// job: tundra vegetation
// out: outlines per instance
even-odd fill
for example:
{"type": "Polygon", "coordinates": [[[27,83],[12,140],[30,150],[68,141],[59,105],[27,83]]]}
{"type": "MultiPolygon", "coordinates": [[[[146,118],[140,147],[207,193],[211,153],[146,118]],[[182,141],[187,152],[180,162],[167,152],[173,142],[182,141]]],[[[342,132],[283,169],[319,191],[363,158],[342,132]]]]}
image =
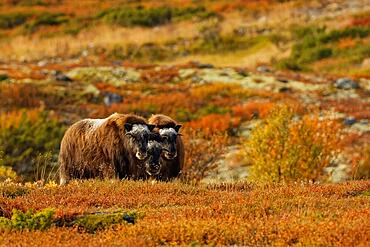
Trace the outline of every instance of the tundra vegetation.
{"type": "MultiPolygon", "coordinates": [[[[363,1],[340,1],[327,3],[297,0],[225,1],[111,1],[4,0],[0,5],[0,245],[14,246],[20,243],[31,246],[99,246],[103,245],[138,246],[179,245],[183,246],[230,245],[367,246],[369,242],[370,171],[369,8],[363,1]],[[60,171],[58,156],[63,135],[72,124],[84,119],[104,118],[116,113],[134,113],[149,121],[153,114],[164,114],[173,119],[181,135],[185,156],[177,155],[181,170],[172,181],[134,181],[126,179],[103,179],[77,180],[63,186],[58,185],[60,171]]],[[[161,146],[153,139],[147,152],[151,158],[143,161],[154,174],[165,152],[174,153],[174,145],[161,146]]]]}

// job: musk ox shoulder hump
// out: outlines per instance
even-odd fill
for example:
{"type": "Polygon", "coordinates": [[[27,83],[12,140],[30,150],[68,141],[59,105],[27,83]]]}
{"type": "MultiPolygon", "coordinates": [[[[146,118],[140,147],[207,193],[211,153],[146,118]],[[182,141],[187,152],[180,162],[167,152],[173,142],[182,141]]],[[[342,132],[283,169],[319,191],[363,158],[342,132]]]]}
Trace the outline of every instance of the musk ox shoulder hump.
{"type": "Polygon", "coordinates": [[[114,124],[118,126],[125,126],[123,125],[127,123],[132,124],[139,124],[146,125],[147,123],[146,119],[145,119],[142,117],[132,114],[124,114],[114,113],[107,118],[107,124],[114,124]]]}
{"type": "Polygon", "coordinates": [[[148,121],[150,124],[154,124],[158,127],[163,128],[175,128],[175,127],[177,124],[177,122],[168,116],[161,114],[155,114],[150,117],[148,121]]]}

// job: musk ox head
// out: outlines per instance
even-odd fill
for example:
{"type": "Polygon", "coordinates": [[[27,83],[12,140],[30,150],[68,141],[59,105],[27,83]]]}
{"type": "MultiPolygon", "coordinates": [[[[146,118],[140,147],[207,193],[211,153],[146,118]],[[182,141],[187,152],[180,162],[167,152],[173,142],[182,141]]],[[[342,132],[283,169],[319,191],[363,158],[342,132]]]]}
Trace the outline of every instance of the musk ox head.
{"type": "Polygon", "coordinates": [[[147,158],[148,144],[149,139],[151,135],[151,131],[154,129],[155,125],[143,124],[137,124],[125,123],[124,128],[125,126],[125,136],[128,137],[132,148],[135,153],[136,158],[140,160],[143,160],[147,158]]]}
{"type": "Polygon", "coordinates": [[[148,175],[153,176],[158,175],[160,172],[162,165],[161,154],[163,149],[161,144],[158,142],[154,140],[150,140],[148,143],[148,158],[145,163],[145,171],[148,175]]]}
{"type": "Polygon", "coordinates": [[[163,149],[165,158],[170,160],[175,158],[177,155],[177,147],[176,149],[177,141],[177,137],[179,134],[179,130],[181,127],[181,125],[177,125],[173,128],[163,128],[159,130],[159,133],[161,138],[161,142],[163,149]]]}

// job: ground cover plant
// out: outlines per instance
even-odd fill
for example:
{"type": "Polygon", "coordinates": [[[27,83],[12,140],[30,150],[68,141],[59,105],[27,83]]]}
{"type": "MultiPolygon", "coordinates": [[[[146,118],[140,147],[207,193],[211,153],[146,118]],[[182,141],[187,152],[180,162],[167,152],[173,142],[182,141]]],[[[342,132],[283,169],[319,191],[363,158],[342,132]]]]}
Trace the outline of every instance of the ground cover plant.
{"type": "MultiPolygon", "coordinates": [[[[275,184],[264,185],[245,183],[195,186],[181,183],[160,183],[124,181],[85,181],[62,187],[53,186],[37,188],[31,186],[28,193],[14,198],[1,196],[1,214],[6,218],[11,217],[15,223],[15,213],[19,222],[23,222],[18,218],[23,214],[12,209],[22,210],[34,209],[35,214],[24,213],[36,221],[49,222],[46,218],[52,217],[51,223],[103,210],[113,210],[119,208],[125,211],[135,211],[141,215],[134,223],[118,223],[105,229],[96,229],[95,233],[83,228],[63,227],[53,224],[46,229],[45,224],[32,224],[33,230],[8,230],[1,226],[1,242],[9,246],[21,242],[32,246],[50,244],[61,246],[71,245],[92,246],[104,244],[138,246],[206,244],[207,245],[230,245],[234,244],[253,245],[344,245],[364,246],[368,243],[369,229],[369,200],[368,196],[370,185],[368,181],[361,181],[342,184],[323,185],[302,183],[281,185],[275,184]],[[46,212],[55,212],[50,217],[46,212]],[[54,211],[46,210],[54,207],[54,211]]],[[[0,188],[4,189],[12,185],[2,184],[0,188]]]]}

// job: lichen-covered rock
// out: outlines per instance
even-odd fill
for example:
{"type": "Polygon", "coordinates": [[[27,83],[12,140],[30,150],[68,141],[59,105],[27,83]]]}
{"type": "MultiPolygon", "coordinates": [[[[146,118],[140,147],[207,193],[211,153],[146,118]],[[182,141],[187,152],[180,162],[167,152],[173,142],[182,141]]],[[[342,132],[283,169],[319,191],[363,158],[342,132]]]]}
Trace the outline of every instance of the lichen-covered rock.
{"type": "Polygon", "coordinates": [[[334,85],[336,88],[341,89],[347,90],[352,89],[357,89],[359,88],[359,84],[353,80],[348,78],[341,78],[337,79],[334,85]]]}
{"type": "Polygon", "coordinates": [[[109,106],[115,103],[121,103],[123,101],[123,97],[120,95],[116,93],[109,92],[105,92],[104,95],[103,101],[105,105],[109,106]]]}
{"type": "Polygon", "coordinates": [[[69,71],[66,75],[74,80],[83,81],[89,83],[99,82],[103,82],[111,84],[115,86],[120,86],[125,84],[139,81],[140,77],[140,73],[132,68],[126,68],[104,67],[85,67],[83,68],[76,68],[69,71]]]}

